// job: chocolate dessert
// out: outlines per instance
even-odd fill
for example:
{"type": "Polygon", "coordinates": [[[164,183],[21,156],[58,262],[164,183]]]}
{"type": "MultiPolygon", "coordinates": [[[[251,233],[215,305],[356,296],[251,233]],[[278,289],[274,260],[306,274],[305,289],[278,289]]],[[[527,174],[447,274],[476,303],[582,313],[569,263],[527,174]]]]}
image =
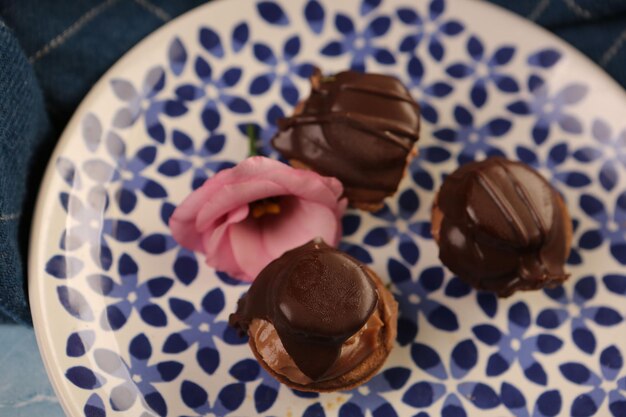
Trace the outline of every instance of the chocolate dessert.
{"type": "Polygon", "coordinates": [[[420,109],[405,87],[394,77],[378,74],[365,74],[352,71],[347,71],[325,78],[317,68],[311,78],[312,89],[309,98],[298,106],[294,116],[278,120],[279,131],[272,141],[274,147],[296,167],[310,169],[326,176],[336,177],[342,182],[351,205],[369,211],[375,211],[382,207],[384,198],[394,194],[409,162],[416,152],[414,146],[419,137],[420,119],[420,109]]]}
{"type": "Polygon", "coordinates": [[[283,255],[268,265],[255,280],[248,292],[239,301],[237,311],[230,316],[229,324],[250,336],[249,345],[263,367],[279,381],[295,389],[320,392],[350,389],[369,380],[380,368],[391,350],[396,333],[397,304],[375,273],[352,257],[327,245],[322,240],[314,240],[283,255]]]}
{"type": "Polygon", "coordinates": [[[432,234],[439,245],[441,261],[453,272],[475,288],[495,292],[502,297],[509,296],[518,290],[532,290],[559,285],[570,276],[563,269],[568,256],[572,237],[572,228],[570,218],[562,197],[539,173],[523,163],[510,161],[499,156],[480,162],[469,163],[463,166],[446,178],[435,200],[432,216],[432,234]]]}

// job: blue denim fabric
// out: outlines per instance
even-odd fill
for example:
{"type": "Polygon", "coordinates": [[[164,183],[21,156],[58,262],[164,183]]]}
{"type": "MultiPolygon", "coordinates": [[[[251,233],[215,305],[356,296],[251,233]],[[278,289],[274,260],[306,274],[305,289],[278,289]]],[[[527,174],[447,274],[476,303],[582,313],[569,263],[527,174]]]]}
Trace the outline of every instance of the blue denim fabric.
{"type": "MultiPolygon", "coordinates": [[[[149,33],[176,16],[204,2],[200,0],[95,0],[89,1],[16,0],[0,2],[0,321],[31,323],[25,293],[25,263],[32,210],[43,170],[60,133],[76,107],[95,81],[125,52],[149,33]]],[[[626,0],[490,0],[550,29],[581,50],[602,66],[622,84],[626,81],[626,0]]]]}

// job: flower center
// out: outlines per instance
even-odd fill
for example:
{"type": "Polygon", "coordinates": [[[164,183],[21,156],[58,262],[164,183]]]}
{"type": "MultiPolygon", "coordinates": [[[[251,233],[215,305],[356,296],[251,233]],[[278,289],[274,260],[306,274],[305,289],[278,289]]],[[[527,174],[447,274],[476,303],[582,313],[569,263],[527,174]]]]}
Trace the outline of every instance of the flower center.
{"type": "Polygon", "coordinates": [[[474,66],[475,73],[474,75],[477,79],[484,78],[482,79],[487,78],[490,76],[490,71],[486,64],[478,63],[474,66]]]}
{"type": "Polygon", "coordinates": [[[420,300],[419,301],[419,297],[415,294],[410,294],[408,298],[408,301],[413,304],[418,304],[420,300]]]}
{"type": "Polygon", "coordinates": [[[613,221],[609,221],[607,224],[607,228],[609,232],[614,233],[620,231],[620,226],[617,222],[613,221]]]}
{"type": "Polygon", "coordinates": [[[368,387],[366,386],[362,386],[358,388],[358,391],[361,395],[365,396],[369,395],[370,391],[368,387]]]}
{"type": "Polygon", "coordinates": [[[278,75],[286,75],[289,71],[289,66],[286,62],[282,61],[281,61],[276,65],[275,70],[278,75]]]}
{"type": "Polygon", "coordinates": [[[608,393],[609,392],[614,389],[617,388],[614,381],[603,380],[600,385],[600,387],[603,391],[608,393]]]}
{"type": "Polygon", "coordinates": [[[480,136],[478,132],[472,131],[474,132],[469,133],[467,140],[469,143],[476,143],[480,141],[480,136]]]}
{"type": "Polygon", "coordinates": [[[518,351],[520,349],[521,345],[520,341],[516,339],[512,339],[514,340],[511,340],[511,347],[514,351],[518,351]]]}
{"type": "Polygon", "coordinates": [[[207,99],[216,100],[219,98],[219,90],[214,86],[210,84],[206,84],[204,88],[205,92],[205,95],[207,99]]]}
{"type": "Polygon", "coordinates": [[[353,43],[354,49],[358,50],[363,49],[366,45],[366,43],[364,39],[360,37],[359,37],[354,40],[354,45],[353,43]]]}
{"type": "Polygon", "coordinates": [[[201,323],[198,328],[200,332],[207,333],[210,331],[210,327],[208,323],[201,323]]]}
{"type": "Polygon", "coordinates": [[[435,21],[429,21],[431,20],[424,21],[421,25],[421,29],[420,31],[425,35],[423,36],[428,36],[439,33],[439,26],[438,19],[433,20],[435,21]]]}
{"type": "Polygon", "coordinates": [[[127,299],[130,303],[134,303],[137,299],[137,294],[136,296],[135,292],[130,292],[128,295],[127,299]]]}
{"type": "Polygon", "coordinates": [[[546,102],[543,108],[543,112],[546,114],[550,114],[554,112],[556,109],[556,108],[553,103],[549,102],[546,102]]]}
{"type": "Polygon", "coordinates": [[[255,201],[249,204],[251,216],[255,219],[258,219],[266,215],[275,215],[279,214],[281,210],[279,202],[279,197],[271,197],[255,201]]]}
{"type": "Polygon", "coordinates": [[[142,378],[141,375],[137,374],[136,374],[132,376],[132,380],[136,383],[138,384],[142,382],[142,378]]]}

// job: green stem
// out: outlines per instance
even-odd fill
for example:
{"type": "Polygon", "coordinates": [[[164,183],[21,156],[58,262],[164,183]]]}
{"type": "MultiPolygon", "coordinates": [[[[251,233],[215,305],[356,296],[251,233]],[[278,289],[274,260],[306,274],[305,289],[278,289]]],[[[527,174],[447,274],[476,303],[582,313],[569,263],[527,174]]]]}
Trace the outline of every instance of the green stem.
{"type": "Polygon", "coordinates": [[[252,124],[248,124],[247,126],[247,130],[246,130],[249,142],[249,157],[256,156],[258,155],[257,148],[257,138],[255,130],[255,126],[252,124]]]}

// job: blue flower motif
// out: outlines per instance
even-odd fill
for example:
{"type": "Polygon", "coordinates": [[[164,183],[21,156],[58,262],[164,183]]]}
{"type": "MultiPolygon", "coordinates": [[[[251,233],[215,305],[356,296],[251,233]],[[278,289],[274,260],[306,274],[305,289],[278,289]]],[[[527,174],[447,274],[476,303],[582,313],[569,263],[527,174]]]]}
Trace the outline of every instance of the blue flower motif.
{"type": "Polygon", "coordinates": [[[278,129],[277,123],[279,119],[285,117],[285,113],[281,107],[277,104],[273,104],[267,111],[265,117],[265,124],[263,125],[256,122],[243,123],[238,125],[238,129],[245,138],[249,141],[249,134],[252,133],[256,139],[256,149],[257,154],[286,162],[286,160],[275,150],[271,144],[271,140],[275,135],[278,129]]]}
{"type": "Polygon", "coordinates": [[[174,280],[168,277],[162,276],[151,278],[143,282],[139,282],[139,267],[133,258],[125,253],[120,256],[118,263],[118,272],[121,283],[110,277],[102,274],[94,274],[87,277],[88,285],[97,293],[116,301],[108,305],[102,313],[100,320],[101,327],[106,330],[118,330],[125,325],[133,310],[137,311],[144,322],[150,326],[163,327],[167,325],[167,315],[154,299],[164,296],[173,285],[174,280]]]}
{"type": "Polygon", "coordinates": [[[172,132],[172,140],[175,150],[179,152],[179,157],[168,158],[159,165],[158,172],[168,177],[177,177],[190,171],[192,172],[191,189],[195,190],[201,186],[208,178],[207,171],[215,173],[221,170],[235,166],[235,163],[229,160],[215,158],[223,149],[226,142],[226,135],[215,132],[209,132],[209,136],[200,144],[196,146],[192,138],[183,131],[175,128],[172,132]]]}
{"type": "Polygon", "coordinates": [[[523,302],[518,302],[511,306],[508,313],[508,332],[505,332],[490,324],[477,325],[472,328],[473,332],[480,341],[490,346],[494,346],[499,349],[489,357],[486,369],[487,376],[497,376],[503,374],[512,366],[514,362],[519,361],[525,376],[531,381],[540,385],[547,385],[548,377],[543,367],[535,358],[536,352],[548,355],[558,351],[564,343],[557,337],[548,333],[542,333],[531,337],[525,334],[531,324],[532,318],[527,305],[523,302]]]}
{"type": "Polygon", "coordinates": [[[231,40],[232,48],[233,52],[238,53],[242,50],[247,43],[250,37],[250,30],[248,25],[246,22],[242,22],[233,28],[231,36],[231,40]]]}
{"type": "Polygon", "coordinates": [[[403,367],[396,367],[387,369],[383,372],[375,376],[368,382],[362,386],[345,393],[350,395],[350,399],[340,407],[338,417],[364,416],[368,410],[375,416],[398,417],[397,413],[393,407],[381,394],[399,390],[405,385],[411,374],[411,370],[403,367]]]}
{"type": "Polygon", "coordinates": [[[385,203],[384,207],[377,212],[372,214],[377,218],[386,222],[386,225],[375,227],[366,234],[363,240],[365,244],[375,247],[381,247],[386,245],[392,240],[397,238],[398,242],[398,250],[403,259],[411,264],[415,265],[419,258],[419,249],[414,240],[414,234],[429,239],[431,238],[430,231],[430,222],[412,219],[418,210],[420,205],[419,199],[414,189],[406,189],[400,195],[398,199],[398,206],[397,211],[391,209],[389,205],[385,203]]]}
{"type": "Polygon", "coordinates": [[[594,119],[591,130],[592,136],[601,146],[585,146],[577,149],[573,155],[576,160],[582,163],[590,163],[598,160],[603,163],[598,173],[598,179],[603,188],[608,191],[612,191],[619,181],[621,169],[626,169],[626,130],[622,130],[620,133],[615,132],[607,122],[601,119],[594,119]]]}
{"type": "Polygon", "coordinates": [[[260,95],[266,93],[277,79],[280,83],[281,95],[291,106],[296,105],[300,97],[298,89],[292,79],[293,75],[306,80],[313,72],[313,64],[306,62],[301,62],[296,59],[299,54],[301,49],[301,43],[299,35],[294,35],[286,40],[283,46],[282,54],[278,56],[272,51],[271,47],[264,43],[255,43],[253,49],[255,58],[261,63],[269,66],[269,71],[263,73],[255,77],[252,81],[249,87],[249,93],[253,95],[260,95]]]}
{"type": "Polygon", "coordinates": [[[544,168],[551,173],[547,177],[572,188],[581,188],[591,184],[593,182],[584,171],[577,169],[564,169],[563,164],[576,152],[572,152],[567,142],[560,142],[553,145],[550,149],[545,160],[540,160],[534,149],[520,145],[517,146],[516,151],[518,158],[522,161],[538,169],[544,168]]]}
{"type": "Polygon", "coordinates": [[[444,294],[451,299],[459,299],[471,294],[475,294],[476,303],[487,317],[493,318],[496,316],[498,308],[498,299],[493,292],[483,291],[475,291],[465,282],[455,275],[448,282],[444,290],[444,294]]]}
{"type": "Polygon", "coordinates": [[[406,85],[410,92],[416,92],[415,96],[422,97],[419,101],[422,117],[427,121],[433,124],[437,123],[438,119],[438,112],[429,102],[433,100],[447,97],[453,90],[453,86],[443,81],[437,81],[427,85],[423,82],[424,78],[424,67],[421,60],[416,56],[411,56],[407,65],[407,73],[409,80],[406,85]]]}
{"type": "Polygon", "coordinates": [[[569,362],[562,364],[559,368],[563,376],[572,383],[591,388],[589,392],[576,396],[571,405],[570,413],[577,416],[588,417],[596,414],[607,396],[611,414],[616,417],[626,415],[626,376],[620,376],[623,366],[623,356],[617,346],[611,345],[601,352],[599,361],[600,375],[581,363],[575,362],[569,362]]]}
{"type": "Polygon", "coordinates": [[[459,143],[463,145],[461,150],[457,157],[459,164],[463,164],[472,161],[484,159],[485,157],[498,156],[504,156],[504,153],[497,147],[493,145],[493,141],[505,136],[510,130],[512,126],[512,122],[508,119],[501,117],[497,117],[490,120],[481,125],[476,125],[473,114],[461,104],[454,107],[454,118],[458,126],[454,128],[446,127],[440,129],[434,132],[434,136],[438,139],[446,143],[459,143]]]}
{"type": "Polygon", "coordinates": [[[187,62],[188,55],[185,47],[180,38],[176,36],[171,40],[168,50],[168,61],[170,69],[174,75],[179,76],[181,75],[187,62]]]}
{"type": "Polygon", "coordinates": [[[82,184],[81,177],[79,171],[74,163],[69,159],[59,155],[55,163],[55,167],[58,173],[65,183],[74,189],[79,190],[82,188],[82,184]]]}
{"type": "Polygon", "coordinates": [[[397,10],[397,15],[401,22],[409,26],[414,27],[414,32],[409,34],[404,37],[400,44],[399,50],[402,52],[408,52],[412,53],[423,41],[428,43],[428,50],[433,59],[439,62],[443,59],[445,52],[444,47],[442,42],[444,37],[453,37],[459,35],[464,29],[463,24],[457,20],[444,18],[445,4],[444,0],[432,0],[429,5],[429,11],[428,16],[422,16],[411,8],[401,8],[397,10]]]}
{"type": "Polygon", "coordinates": [[[353,241],[350,237],[355,234],[361,225],[361,216],[348,212],[342,219],[342,226],[343,234],[342,239],[339,244],[339,249],[347,253],[365,264],[370,264],[374,261],[371,255],[365,248],[353,241]]]}
{"type": "Polygon", "coordinates": [[[262,18],[268,23],[273,24],[271,25],[285,26],[289,24],[289,19],[283,10],[280,5],[272,1],[262,1],[257,3],[257,10],[262,18]]]}
{"type": "Polygon", "coordinates": [[[460,399],[466,399],[476,407],[484,410],[497,408],[502,402],[497,392],[488,385],[477,381],[464,381],[464,378],[476,365],[478,360],[478,350],[472,340],[467,339],[460,342],[453,348],[449,362],[450,366],[448,370],[437,352],[426,344],[414,343],[411,347],[411,356],[416,365],[431,376],[443,382],[423,380],[412,385],[403,395],[402,400],[407,405],[417,408],[429,407],[445,396],[442,408],[441,415],[445,417],[461,416],[466,417],[467,414],[460,399]],[[456,391],[447,392],[451,384],[441,383],[448,380],[457,381],[463,381],[456,385],[456,391]]]}
{"type": "Polygon", "coordinates": [[[586,353],[591,354],[596,350],[596,340],[593,333],[586,324],[590,320],[598,325],[608,327],[617,325],[623,321],[622,315],[617,311],[607,306],[599,305],[588,305],[595,296],[597,291],[596,279],[592,276],[587,276],[578,280],[574,287],[573,297],[569,297],[564,287],[544,290],[545,294],[560,304],[559,308],[547,308],[541,311],[537,317],[537,325],[547,329],[557,329],[567,321],[571,319],[571,337],[576,346],[586,353]]]}
{"type": "Polygon", "coordinates": [[[89,303],[79,290],[69,286],[61,285],[56,288],[57,297],[62,307],[72,316],[82,321],[89,322],[94,321],[94,314],[89,303]]]}
{"type": "Polygon", "coordinates": [[[254,401],[257,412],[262,413],[271,408],[277,398],[280,387],[280,383],[261,369],[258,361],[251,359],[244,359],[234,364],[228,372],[237,382],[231,383],[222,387],[214,400],[212,406],[209,402],[209,395],[203,387],[191,380],[184,380],[181,386],[180,393],[184,404],[200,416],[211,414],[214,415],[225,416],[239,408],[246,398],[246,386],[260,378],[261,382],[254,391],[254,401]]]}
{"type": "Polygon", "coordinates": [[[127,214],[133,211],[137,202],[137,192],[141,192],[146,198],[157,199],[167,197],[167,192],[164,187],[157,182],[145,176],[143,172],[155,162],[157,155],[157,148],[152,145],[141,147],[131,159],[126,156],[126,145],[120,137],[112,132],[107,135],[105,142],[107,151],[116,163],[112,165],[101,159],[90,159],[84,162],[83,169],[89,178],[101,185],[109,183],[121,183],[115,194],[115,200],[123,213],[127,214]]]}
{"type": "Polygon", "coordinates": [[[603,281],[608,291],[618,295],[622,296],[626,295],[626,276],[619,274],[608,274],[603,277],[603,281]]]}
{"type": "Polygon", "coordinates": [[[53,256],[46,262],[45,271],[50,275],[58,279],[69,279],[75,277],[84,268],[84,264],[80,259],[71,256],[58,254],[53,256]]]}
{"type": "Polygon", "coordinates": [[[118,110],[113,119],[113,126],[120,129],[126,129],[133,125],[139,118],[143,117],[148,135],[159,143],[163,143],[165,139],[165,129],[159,119],[160,114],[164,114],[170,117],[178,117],[184,115],[188,109],[180,100],[165,99],[161,100],[157,99],[159,93],[163,90],[166,80],[166,73],[162,67],[157,66],[150,69],[146,74],[140,92],[135,88],[131,82],[121,79],[112,79],[111,87],[116,97],[124,102],[125,106],[118,110]]]}
{"type": "Polygon", "coordinates": [[[426,320],[437,329],[450,332],[458,330],[459,326],[456,314],[446,306],[438,301],[430,298],[430,294],[438,290],[442,287],[444,279],[444,272],[442,267],[430,267],[423,270],[415,281],[411,278],[411,271],[402,263],[390,257],[387,266],[387,270],[396,290],[396,296],[399,306],[398,333],[397,340],[402,345],[406,345],[414,341],[418,333],[419,314],[423,314],[426,320]]]}
{"type": "Polygon", "coordinates": [[[527,64],[532,67],[543,69],[547,69],[551,68],[559,62],[562,56],[561,52],[553,48],[545,48],[532,53],[528,56],[527,60],[527,64]]]}
{"type": "Polygon", "coordinates": [[[571,134],[580,134],[583,130],[582,122],[575,116],[566,112],[567,108],[579,103],[586,97],[588,90],[586,85],[578,83],[568,84],[556,93],[551,95],[547,85],[541,77],[534,74],[529,77],[527,85],[530,96],[529,100],[519,100],[511,103],[507,106],[508,110],[517,115],[533,115],[536,120],[533,126],[532,135],[537,146],[543,144],[548,137],[552,128],[558,125],[562,131],[571,134]]]}
{"type": "Polygon", "coordinates": [[[229,374],[238,381],[225,386],[218,395],[219,403],[213,407],[213,412],[217,415],[224,415],[237,409],[244,399],[246,392],[246,386],[260,379],[260,383],[255,387],[253,396],[256,411],[259,415],[270,409],[274,404],[278,396],[278,392],[280,389],[280,383],[261,368],[257,360],[253,359],[244,359],[234,364],[230,369],[229,374]]]}
{"type": "Polygon", "coordinates": [[[65,352],[68,357],[81,357],[90,351],[94,344],[96,336],[95,332],[91,330],[84,330],[71,333],[67,339],[65,352]]]}
{"type": "Polygon", "coordinates": [[[420,150],[417,157],[412,160],[408,168],[408,170],[413,181],[417,186],[422,188],[428,191],[433,191],[435,186],[435,180],[430,173],[428,169],[424,167],[424,161],[428,162],[423,154],[420,150]]]}
{"type": "Polygon", "coordinates": [[[303,13],[308,25],[315,34],[319,34],[323,31],[325,20],[326,13],[321,3],[317,0],[308,0],[303,13]]]}
{"type": "Polygon", "coordinates": [[[204,105],[201,115],[202,122],[205,128],[211,132],[215,131],[219,127],[221,120],[219,109],[224,106],[234,113],[241,114],[248,114],[252,112],[252,108],[247,100],[239,96],[232,94],[231,91],[239,82],[242,76],[243,71],[240,67],[234,66],[228,68],[218,77],[213,74],[213,69],[209,62],[199,55],[195,61],[194,66],[195,74],[200,81],[200,85],[190,84],[185,84],[179,85],[176,89],[176,94],[179,99],[184,102],[193,101],[204,99],[204,105]]]}
{"type": "MultiPolygon", "coordinates": [[[[313,403],[306,408],[301,417],[326,417],[326,413],[324,407],[320,401],[313,401],[313,403]]],[[[294,390],[292,390],[292,393],[299,398],[310,399],[315,400],[320,398],[320,394],[315,392],[309,392],[294,390]]]]}
{"type": "Polygon", "coordinates": [[[165,341],[162,349],[164,353],[177,354],[187,350],[193,345],[197,345],[196,358],[200,368],[209,374],[213,374],[218,368],[220,361],[220,355],[214,340],[218,338],[229,344],[239,344],[246,343],[246,339],[238,336],[237,332],[224,321],[216,320],[217,316],[223,311],[225,304],[224,292],[218,287],[207,292],[201,302],[201,306],[198,310],[191,302],[177,298],[169,298],[170,311],[187,326],[184,329],[170,334],[165,341]]]}
{"type": "Polygon", "coordinates": [[[489,56],[486,55],[483,43],[475,36],[471,36],[467,43],[466,49],[471,59],[471,62],[456,62],[446,68],[446,72],[452,77],[458,79],[473,78],[473,84],[470,93],[470,98],[472,102],[477,108],[481,108],[486,102],[488,98],[488,86],[491,82],[500,91],[504,93],[515,93],[519,91],[519,86],[516,80],[510,75],[502,71],[502,67],[508,64],[513,58],[515,54],[515,47],[510,45],[502,46],[497,49],[489,56]]]}
{"type": "Polygon", "coordinates": [[[89,390],[93,390],[98,388],[106,384],[107,380],[101,375],[95,372],[90,369],[83,366],[75,366],[68,369],[65,374],[65,377],[76,386],[82,389],[89,390]]]}
{"type": "MultiPolygon", "coordinates": [[[[521,391],[513,385],[507,382],[503,382],[501,386],[500,397],[502,403],[515,417],[528,417],[531,415],[527,406],[530,405],[521,391]]],[[[553,417],[560,414],[562,407],[562,400],[560,390],[547,390],[539,395],[534,403],[534,408],[532,412],[532,417],[553,417]]]]}
{"type": "Polygon", "coordinates": [[[98,394],[94,393],[87,400],[84,407],[83,406],[83,411],[85,416],[106,416],[106,413],[104,403],[102,399],[98,394]]]}
{"type": "Polygon", "coordinates": [[[393,54],[381,44],[377,44],[377,40],[383,36],[389,31],[392,21],[390,17],[385,15],[381,15],[371,18],[365,25],[364,29],[359,31],[351,17],[341,13],[337,13],[335,20],[335,27],[342,37],[329,42],[321,49],[320,53],[325,56],[332,57],[342,56],[349,53],[351,55],[350,68],[354,70],[364,72],[366,68],[366,61],[370,57],[380,64],[385,65],[391,65],[397,63],[393,54]]]}
{"type": "Polygon", "coordinates": [[[175,209],[174,205],[168,202],[164,202],[161,207],[160,216],[164,226],[169,231],[166,233],[154,233],[145,235],[139,242],[139,248],[150,254],[159,255],[167,252],[173,249],[177,249],[176,257],[173,266],[173,271],[178,280],[185,285],[189,285],[194,281],[198,274],[199,268],[196,256],[193,251],[184,248],[177,244],[177,243],[171,235],[168,228],[169,220],[175,209]]]}
{"type": "Polygon", "coordinates": [[[106,271],[111,267],[113,255],[106,238],[110,237],[124,243],[136,241],[141,235],[141,231],[130,221],[105,216],[109,203],[108,196],[105,189],[101,186],[91,187],[84,204],[76,195],[64,192],[59,194],[60,203],[65,211],[74,222],[63,231],[60,242],[60,248],[67,251],[74,251],[80,249],[86,242],[89,246],[90,254],[95,263],[106,271]]]}
{"type": "Polygon", "coordinates": [[[146,407],[147,406],[160,416],[166,416],[168,411],[167,405],[163,397],[153,384],[172,381],[179,376],[184,365],[176,361],[166,361],[150,364],[153,351],[150,341],[144,333],[140,333],[131,340],[129,347],[129,362],[126,361],[115,352],[101,348],[95,350],[93,355],[97,366],[103,371],[124,381],[111,389],[109,401],[112,409],[116,411],[127,411],[134,405],[138,397],[146,407]]]}
{"type": "Polygon", "coordinates": [[[603,243],[608,242],[613,258],[621,264],[626,266],[626,191],[618,195],[612,216],[606,210],[605,203],[590,194],[583,194],[580,196],[579,205],[584,213],[597,223],[598,226],[584,232],[580,237],[578,245],[581,249],[588,250],[592,250],[600,247],[603,243]]]}

